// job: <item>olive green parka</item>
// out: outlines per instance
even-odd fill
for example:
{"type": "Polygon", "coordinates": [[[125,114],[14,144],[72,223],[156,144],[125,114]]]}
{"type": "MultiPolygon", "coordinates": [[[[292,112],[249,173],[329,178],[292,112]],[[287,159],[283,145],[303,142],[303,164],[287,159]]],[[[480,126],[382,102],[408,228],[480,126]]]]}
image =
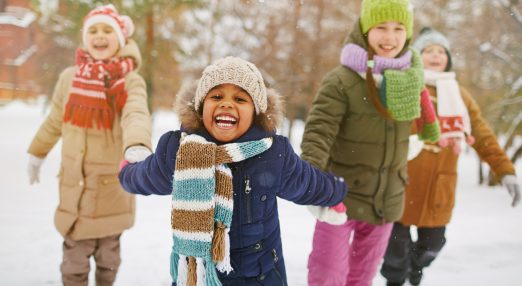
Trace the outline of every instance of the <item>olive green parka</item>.
{"type": "MultiPolygon", "coordinates": [[[[403,213],[404,189],[407,182],[407,162],[408,140],[412,121],[399,121],[388,120],[381,116],[370,100],[365,79],[349,68],[339,65],[325,76],[315,98],[306,122],[301,148],[302,152],[301,157],[321,169],[329,171],[344,178],[348,186],[348,193],[344,201],[347,208],[348,218],[367,222],[373,224],[381,224],[398,220],[403,213]]],[[[346,42],[356,44],[368,50],[368,46],[357,21],[355,27],[346,42]]],[[[408,40],[401,54],[408,50],[408,40]]]]}

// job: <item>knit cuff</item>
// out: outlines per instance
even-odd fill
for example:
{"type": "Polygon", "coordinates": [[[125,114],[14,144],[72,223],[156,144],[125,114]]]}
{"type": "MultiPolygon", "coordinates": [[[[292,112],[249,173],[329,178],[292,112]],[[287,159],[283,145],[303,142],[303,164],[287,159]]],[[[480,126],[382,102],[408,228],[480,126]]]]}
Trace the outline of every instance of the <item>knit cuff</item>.
{"type": "Polygon", "coordinates": [[[437,121],[436,121],[432,123],[424,123],[424,125],[421,131],[418,135],[420,140],[428,142],[433,143],[437,142],[440,138],[441,133],[440,132],[439,122],[437,121]]]}

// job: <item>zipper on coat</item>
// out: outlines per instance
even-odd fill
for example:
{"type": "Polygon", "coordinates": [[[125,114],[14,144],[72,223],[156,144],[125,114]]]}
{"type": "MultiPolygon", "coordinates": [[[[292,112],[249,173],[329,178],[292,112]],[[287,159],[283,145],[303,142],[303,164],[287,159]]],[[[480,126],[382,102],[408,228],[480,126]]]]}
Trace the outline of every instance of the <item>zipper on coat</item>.
{"type": "Polygon", "coordinates": [[[251,203],[251,192],[252,190],[250,186],[250,181],[248,176],[246,176],[245,179],[245,189],[244,189],[246,205],[247,219],[247,223],[251,223],[252,222],[251,203]]]}
{"type": "Polygon", "coordinates": [[[277,262],[279,258],[278,258],[276,249],[272,249],[272,254],[274,258],[274,262],[277,262]]]}
{"type": "Polygon", "coordinates": [[[274,258],[274,266],[273,270],[276,275],[279,279],[281,283],[282,286],[285,286],[285,282],[282,277],[277,267],[277,262],[279,259],[277,255],[277,253],[276,249],[272,249],[272,254],[274,258]]]}

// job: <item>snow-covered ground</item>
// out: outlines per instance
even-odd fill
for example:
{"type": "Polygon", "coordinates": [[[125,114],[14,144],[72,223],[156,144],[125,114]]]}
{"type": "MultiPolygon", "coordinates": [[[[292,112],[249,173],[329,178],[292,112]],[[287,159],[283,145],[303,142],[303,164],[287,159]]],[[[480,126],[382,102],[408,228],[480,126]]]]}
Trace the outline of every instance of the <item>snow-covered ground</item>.
{"type": "MultiPolygon", "coordinates": [[[[45,111],[41,103],[30,104],[14,102],[0,108],[0,285],[16,286],[27,285],[60,285],[61,237],[53,227],[53,215],[58,199],[56,176],[59,164],[59,146],[55,147],[45,161],[41,171],[40,185],[29,186],[26,172],[27,156],[26,150],[31,139],[44,118],[45,111]]],[[[494,285],[499,286],[522,285],[522,205],[514,209],[510,207],[510,197],[502,187],[486,187],[477,185],[478,166],[477,158],[473,151],[462,155],[459,165],[460,179],[458,183],[459,189],[453,219],[447,230],[447,244],[440,256],[426,271],[422,286],[454,285],[494,285]]],[[[138,197],[136,224],[122,235],[122,264],[115,285],[170,285],[169,269],[170,237],[170,199],[166,197],[138,197]]],[[[314,220],[304,207],[280,200],[279,205],[285,256],[289,285],[306,285],[306,264],[311,245],[314,220]]],[[[177,118],[170,112],[155,112],[154,117],[154,143],[165,130],[177,128],[177,118]]],[[[373,285],[385,285],[384,279],[377,273],[373,285]]],[[[303,125],[295,125],[293,132],[297,141],[303,125]]],[[[517,172],[522,175],[522,166],[518,163],[517,172]]]]}

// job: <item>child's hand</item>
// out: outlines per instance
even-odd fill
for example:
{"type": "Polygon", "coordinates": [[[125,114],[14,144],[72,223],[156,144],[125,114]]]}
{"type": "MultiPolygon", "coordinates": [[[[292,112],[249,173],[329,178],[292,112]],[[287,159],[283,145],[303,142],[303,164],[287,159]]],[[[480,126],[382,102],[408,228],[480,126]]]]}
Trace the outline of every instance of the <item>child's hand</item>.
{"type": "Polygon", "coordinates": [[[341,211],[342,209],[346,210],[346,208],[342,202],[341,203],[333,207],[309,206],[307,207],[311,214],[315,217],[320,221],[328,223],[334,225],[343,225],[347,220],[347,216],[345,211],[341,211]]]}
{"type": "Polygon", "coordinates": [[[29,157],[28,168],[29,182],[31,185],[35,183],[39,183],[39,178],[40,168],[44,160],[43,158],[40,158],[30,154],[29,157]]]}
{"type": "Polygon", "coordinates": [[[521,194],[520,191],[520,186],[518,183],[516,176],[512,175],[506,175],[502,178],[501,182],[506,188],[511,197],[513,198],[512,203],[512,207],[513,207],[517,206],[520,201],[521,194]]]}
{"type": "Polygon", "coordinates": [[[125,160],[126,160],[131,163],[134,163],[142,161],[152,154],[152,153],[147,147],[139,145],[135,145],[126,149],[124,156],[125,160]]]}

